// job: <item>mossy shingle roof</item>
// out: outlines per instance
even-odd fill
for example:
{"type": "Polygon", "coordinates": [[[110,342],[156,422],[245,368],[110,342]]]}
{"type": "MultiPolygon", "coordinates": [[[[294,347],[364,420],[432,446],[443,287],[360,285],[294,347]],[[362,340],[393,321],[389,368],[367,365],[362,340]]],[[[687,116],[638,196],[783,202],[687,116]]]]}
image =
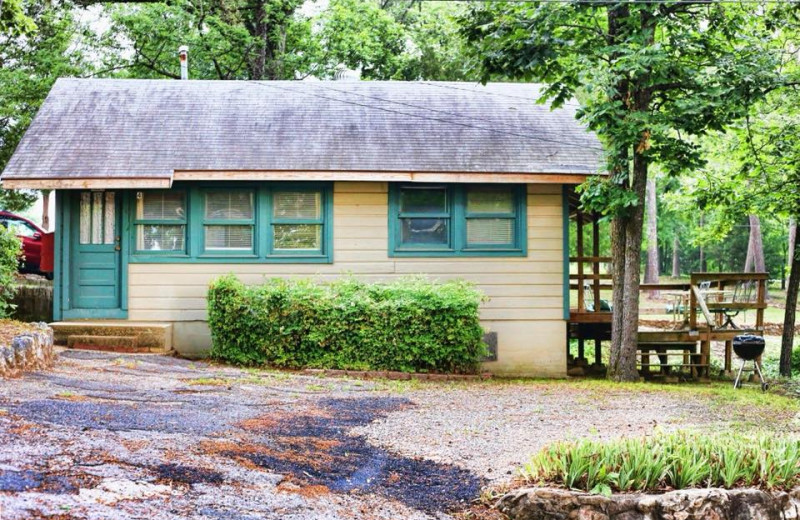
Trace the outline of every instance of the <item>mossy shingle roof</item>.
{"type": "Polygon", "coordinates": [[[2,179],[136,178],[170,178],[175,170],[294,170],[325,171],[592,174],[599,172],[600,143],[575,120],[576,104],[553,110],[536,102],[537,86],[529,84],[491,84],[484,86],[469,83],[338,81],[247,81],[59,79],[54,86],[5,169],[2,179]]]}

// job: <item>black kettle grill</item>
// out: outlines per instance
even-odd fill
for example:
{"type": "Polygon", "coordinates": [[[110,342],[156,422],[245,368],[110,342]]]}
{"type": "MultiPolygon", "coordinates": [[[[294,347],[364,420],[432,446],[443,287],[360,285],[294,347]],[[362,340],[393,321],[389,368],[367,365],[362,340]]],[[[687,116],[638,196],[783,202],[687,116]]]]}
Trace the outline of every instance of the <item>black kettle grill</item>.
{"type": "Polygon", "coordinates": [[[765,349],[765,341],[763,337],[754,335],[739,335],[734,337],[733,342],[733,349],[736,354],[742,361],[737,377],[734,384],[734,388],[741,388],[742,384],[741,378],[746,362],[752,360],[754,364],[755,370],[758,374],[761,382],[761,387],[762,391],[766,391],[770,387],[765,380],[757,359],[762,355],[765,349]]]}

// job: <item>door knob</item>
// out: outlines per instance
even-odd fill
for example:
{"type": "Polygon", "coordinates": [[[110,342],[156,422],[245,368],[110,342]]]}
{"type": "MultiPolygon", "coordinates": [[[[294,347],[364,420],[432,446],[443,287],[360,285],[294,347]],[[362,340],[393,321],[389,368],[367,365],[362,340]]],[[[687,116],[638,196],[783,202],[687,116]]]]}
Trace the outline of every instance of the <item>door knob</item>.
{"type": "Polygon", "coordinates": [[[120,245],[116,245],[114,249],[116,250],[114,251],[120,251],[121,249],[120,245]]]}

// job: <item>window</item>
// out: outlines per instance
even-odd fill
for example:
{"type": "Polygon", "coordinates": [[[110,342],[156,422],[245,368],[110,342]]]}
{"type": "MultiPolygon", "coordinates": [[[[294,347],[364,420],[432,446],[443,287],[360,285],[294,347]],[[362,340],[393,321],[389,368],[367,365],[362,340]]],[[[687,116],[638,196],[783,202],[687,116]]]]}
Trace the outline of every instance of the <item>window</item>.
{"type": "Polygon", "coordinates": [[[79,244],[115,244],[115,203],[116,197],[115,192],[81,192],[79,208],[79,244]]]}
{"type": "Polygon", "coordinates": [[[390,190],[390,254],[401,256],[524,256],[527,250],[526,237],[526,198],[524,186],[510,185],[402,185],[394,184],[390,190]]]}
{"type": "Polygon", "coordinates": [[[184,262],[188,259],[206,263],[297,262],[328,263],[332,261],[331,242],[332,195],[330,184],[316,183],[243,183],[211,184],[201,186],[176,183],[176,190],[149,190],[136,193],[130,216],[133,222],[134,255],[129,259],[133,262],[184,262]]]}
{"type": "Polygon", "coordinates": [[[204,235],[204,248],[206,252],[221,253],[234,253],[253,252],[254,248],[255,211],[255,193],[251,190],[215,190],[204,192],[204,213],[203,217],[204,235]]]}
{"type": "Polygon", "coordinates": [[[39,232],[36,229],[26,222],[20,220],[4,219],[0,219],[0,224],[9,229],[11,233],[19,237],[30,238],[35,237],[33,236],[39,232]]]}
{"type": "Polygon", "coordinates": [[[272,254],[301,254],[314,253],[321,254],[323,245],[323,194],[321,190],[292,191],[274,190],[272,194],[272,214],[271,225],[272,231],[271,250],[272,254]]]}
{"type": "Polygon", "coordinates": [[[179,252],[185,252],[187,215],[186,204],[186,193],[182,191],[161,190],[136,192],[136,210],[134,224],[136,250],[155,252],[162,251],[174,253],[179,252]]]}

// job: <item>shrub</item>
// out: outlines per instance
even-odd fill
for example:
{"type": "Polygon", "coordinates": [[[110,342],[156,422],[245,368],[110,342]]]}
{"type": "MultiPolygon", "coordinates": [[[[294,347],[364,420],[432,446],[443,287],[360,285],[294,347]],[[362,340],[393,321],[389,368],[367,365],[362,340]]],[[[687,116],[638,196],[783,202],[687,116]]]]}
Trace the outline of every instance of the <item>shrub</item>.
{"type": "Polygon", "coordinates": [[[307,280],[272,279],[263,285],[248,287],[230,275],[216,280],[210,286],[208,301],[213,357],[238,364],[266,364],[278,367],[296,368],[307,367],[345,369],[367,369],[430,372],[474,373],[487,353],[478,316],[478,307],[484,296],[469,283],[456,281],[438,284],[418,278],[406,279],[387,284],[368,284],[349,278],[321,285],[307,280]]]}
{"type": "Polygon", "coordinates": [[[538,484],[553,484],[596,493],[608,494],[612,492],[651,491],[707,486],[729,488],[740,486],[757,486],[769,489],[789,489],[800,483],[800,441],[784,436],[763,434],[759,435],[676,433],[637,439],[624,439],[608,442],[586,440],[574,443],[560,442],[543,449],[520,471],[525,479],[538,484]]]}
{"type": "Polygon", "coordinates": [[[0,225],[0,318],[8,318],[15,307],[11,302],[16,292],[16,284],[15,275],[17,274],[19,266],[19,258],[21,254],[21,244],[18,238],[10,231],[5,227],[0,225]]]}

